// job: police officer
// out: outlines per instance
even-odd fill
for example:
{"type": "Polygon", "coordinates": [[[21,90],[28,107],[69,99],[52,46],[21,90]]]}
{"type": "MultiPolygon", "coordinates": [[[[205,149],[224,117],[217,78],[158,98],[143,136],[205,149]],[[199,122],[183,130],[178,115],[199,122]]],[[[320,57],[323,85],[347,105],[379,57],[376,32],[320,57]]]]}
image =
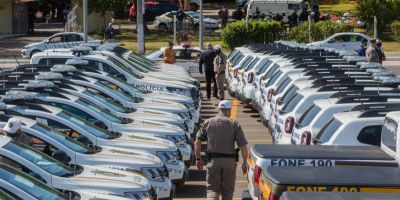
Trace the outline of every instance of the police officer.
{"type": "Polygon", "coordinates": [[[212,81],[214,84],[213,93],[213,97],[220,99],[219,98],[216,92],[218,92],[216,80],[214,70],[214,58],[216,57],[216,53],[211,43],[208,43],[207,46],[207,50],[206,50],[201,54],[199,62],[199,71],[201,75],[203,72],[203,65],[204,65],[206,81],[206,89],[207,99],[209,100],[211,97],[211,87],[212,81]]]}
{"type": "Polygon", "coordinates": [[[235,141],[240,150],[243,158],[242,170],[243,174],[247,173],[247,167],[246,160],[248,156],[247,143],[242,129],[238,122],[229,118],[231,113],[231,101],[223,100],[218,104],[219,114],[215,117],[211,118],[203,123],[196,137],[195,147],[196,165],[198,169],[203,170],[203,162],[201,158],[201,144],[203,141],[207,141],[207,151],[206,153],[208,158],[207,169],[207,200],[215,200],[219,199],[219,193],[222,193],[222,200],[230,200],[232,199],[235,186],[237,160],[239,159],[238,150],[235,150],[235,141]]]}

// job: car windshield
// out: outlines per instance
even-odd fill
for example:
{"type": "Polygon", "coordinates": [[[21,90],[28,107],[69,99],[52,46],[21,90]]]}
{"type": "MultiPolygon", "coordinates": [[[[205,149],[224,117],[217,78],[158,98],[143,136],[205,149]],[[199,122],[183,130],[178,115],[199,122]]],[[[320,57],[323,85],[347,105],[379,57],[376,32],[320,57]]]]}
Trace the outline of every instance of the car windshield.
{"type": "Polygon", "coordinates": [[[123,56],[119,54],[115,54],[117,57],[129,63],[131,66],[132,67],[141,72],[147,73],[148,71],[149,70],[145,70],[142,68],[146,68],[143,63],[139,62],[132,61],[132,60],[128,58],[127,60],[124,56],[123,56]],[[141,66],[139,67],[135,66],[137,65],[141,66]]]}
{"type": "Polygon", "coordinates": [[[104,139],[111,139],[113,138],[112,135],[107,132],[107,131],[100,128],[92,125],[86,121],[79,117],[73,114],[66,111],[63,111],[57,114],[57,116],[58,116],[73,123],[81,128],[85,130],[91,134],[104,139]]]}
{"type": "Polygon", "coordinates": [[[54,200],[66,200],[70,198],[68,198],[56,190],[46,185],[42,182],[20,171],[4,165],[0,165],[0,179],[8,183],[13,185],[18,188],[34,197],[37,199],[54,200]]]}
{"type": "Polygon", "coordinates": [[[118,97],[124,101],[130,102],[132,103],[136,103],[136,101],[132,98],[121,92],[112,88],[109,86],[102,83],[98,81],[94,84],[100,86],[104,89],[105,89],[111,93],[115,96],[118,97]]]}
{"type": "Polygon", "coordinates": [[[267,87],[273,85],[282,74],[282,73],[283,72],[279,71],[273,75],[268,81],[265,85],[267,87]]]}
{"type": "Polygon", "coordinates": [[[3,148],[20,156],[47,172],[53,175],[61,177],[69,177],[74,175],[74,171],[62,163],[58,161],[53,158],[46,155],[26,145],[16,141],[15,141],[7,143],[3,148]]]}
{"type": "Polygon", "coordinates": [[[138,79],[141,79],[142,77],[129,68],[127,67],[122,63],[115,59],[111,57],[110,56],[107,60],[112,63],[116,66],[121,69],[138,79]]]}
{"type": "Polygon", "coordinates": [[[281,102],[282,105],[284,105],[297,93],[295,92],[299,89],[295,86],[292,86],[283,96],[281,102]]]}
{"type": "Polygon", "coordinates": [[[125,123],[116,116],[110,113],[108,110],[101,108],[94,104],[88,101],[83,99],[80,99],[75,101],[77,103],[88,108],[89,108],[105,118],[110,121],[118,124],[122,124],[125,123]]]}
{"type": "Polygon", "coordinates": [[[279,69],[279,65],[276,64],[272,67],[271,68],[264,76],[264,79],[268,79],[269,78],[279,69]]]}
{"type": "Polygon", "coordinates": [[[239,65],[239,69],[243,69],[247,67],[249,63],[254,59],[252,58],[254,57],[251,56],[247,57],[243,64],[240,66],[239,65]]]}
{"type": "Polygon", "coordinates": [[[106,105],[109,108],[117,112],[126,113],[130,112],[122,106],[116,103],[112,100],[105,99],[104,97],[93,92],[87,91],[86,91],[82,93],[88,95],[89,95],[99,101],[106,105]]]}
{"type": "Polygon", "coordinates": [[[308,126],[315,117],[321,110],[322,109],[318,106],[317,106],[314,104],[299,118],[298,123],[298,127],[300,128],[306,126],[308,126]]]}
{"type": "Polygon", "coordinates": [[[258,58],[253,59],[253,60],[245,69],[246,72],[249,71],[249,70],[254,68],[256,64],[260,59],[261,58],[256,57],[258,58]]]}
{"type": "Polygon", "coordinates": [[[288,103],[283,106],[282,111],[286,113],[292,112],[293,110],[303,98],[303,96],[299,94],[297,94],[289,101],[288,102],[288,103]]]}
{"type": "Polygon", "coordinates": [[[137,54],[132,51],[127,51],[125,54],[129,55],[130,58],[142,61],[144,63],[149,66],[153,66],[155,65],[155,61],[153,61],[137,54]]]}
{"type": "Polygon", "coordinates": [[[339,129],[342,124],[340,121],[336,120],[333,118],[324,126],[316,136],[314,141],[316,141],[313,143],[320,144],[321,144],[329,141],[335,132],[339,129]]]}
{"type": "Polygon", "coordinates": [[[91,152],[91,149],[87,146],[78,142],[75,140],[67,136],[56,130],[42,124],[38,123],[37,123],[31,127],[32,129],[42,133],[57,141],[75,152],[81,153],[83,154],[87,154],[91,152]]]}
{"type": "Polygon", "coordinates": [[[276,91],[276,94],[278,94],[282,93],[285,88],[287,88],[288,84],[292,81],[290,80],[292,79],[288,78],[286,79],[282,82],[281,83],[278,87],[276,91]]]}

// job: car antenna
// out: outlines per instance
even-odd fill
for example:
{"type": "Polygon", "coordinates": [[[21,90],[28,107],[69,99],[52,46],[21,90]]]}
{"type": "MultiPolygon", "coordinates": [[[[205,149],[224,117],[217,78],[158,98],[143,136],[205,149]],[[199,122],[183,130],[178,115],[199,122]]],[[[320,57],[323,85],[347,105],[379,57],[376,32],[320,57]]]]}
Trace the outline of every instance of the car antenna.
{"type": "MultiPolygon", "coordinates": [[[[18,65],[18,67],[21,66],[16,56],[14,54],[13,56],[18,65]]],[[[2,70],[1,70],[2,72],[4,71],[2,70]]]]}

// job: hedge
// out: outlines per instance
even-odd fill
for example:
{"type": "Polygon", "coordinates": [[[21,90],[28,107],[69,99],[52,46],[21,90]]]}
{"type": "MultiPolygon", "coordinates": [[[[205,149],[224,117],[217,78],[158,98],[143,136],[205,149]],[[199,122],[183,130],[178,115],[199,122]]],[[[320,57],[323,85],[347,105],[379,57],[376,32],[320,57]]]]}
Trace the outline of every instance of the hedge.
{"type": "Polygon", "coordinates": [[[269,21],[260,21],[250,20],[248,23],[248,28],[246,28],[246,20],[236,21],[237,22],[230,23],[223,29],[221,35],[222,35],[222,39],[224,46],[225,46],[232,50],[236,47],[252,43],[269,43],[275,41],[281,37],[282,33],[282,29],[279,22],[269,21]]]}
{"type": "MultiPolygon", "coordinates": [[[[319,21],[321,22],[314,23],[312,24],[311,29],[311,36],[313,41],[319,41],[324,39],[334,34],[334,33],[343,32],[350,32],[354,29],[351,25],[345,24],[344,23],[340,24],[334,22],[328,21],[319,21]]],[[[309,41],[309,22],[304,22],[298,26],[291,29],[289,34],[288,37],[289,40],[294,40],[298,42],[304,43],[308,43],[309,41]]]]}
{"type": "Polygon", "coordinates": [[[400,41],[400,21],[394,21],[391,25],[391,31],[393,34],[393,39],[397,40],[395,41],[400,41]]]}

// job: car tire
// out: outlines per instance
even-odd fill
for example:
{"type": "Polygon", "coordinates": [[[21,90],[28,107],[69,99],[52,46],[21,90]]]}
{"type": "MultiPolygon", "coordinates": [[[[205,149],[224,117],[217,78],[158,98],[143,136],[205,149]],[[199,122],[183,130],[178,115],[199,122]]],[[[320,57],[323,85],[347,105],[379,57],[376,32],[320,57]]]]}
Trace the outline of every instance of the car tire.
{"type": "Polygon", "coordinates": [[[39,50],[32,50],[30,56],[31,59],[33,55],[39,52],[42,52],[39,50]]]}
{"type": "Polygon", "coordinates": [[[166,24],[162,23],[158,25],[158,29],[161,31],[168,31],[168,26],[166,24]]]}

